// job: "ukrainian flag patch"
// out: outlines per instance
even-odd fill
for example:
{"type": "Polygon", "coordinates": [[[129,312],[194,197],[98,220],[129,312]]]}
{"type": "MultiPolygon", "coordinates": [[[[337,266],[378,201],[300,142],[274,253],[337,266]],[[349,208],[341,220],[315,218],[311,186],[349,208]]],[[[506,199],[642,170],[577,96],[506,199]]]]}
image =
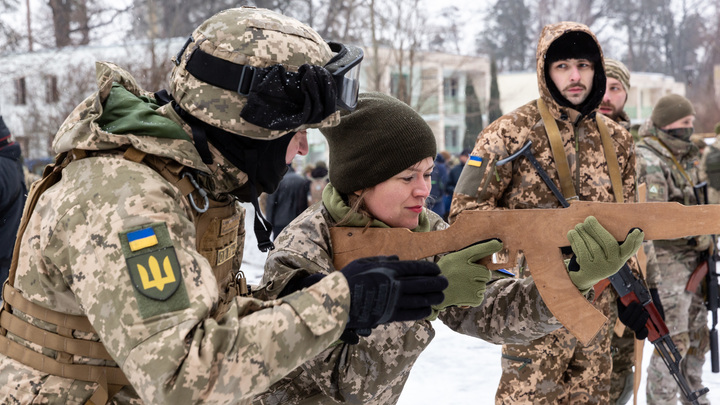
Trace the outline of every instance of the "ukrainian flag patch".
{"type": "Polygon", "coordinates": [[[146,248],[154,246],[158,244],[158,240],[155,232],[152,227],[148,227],[139,230],[127,233],[127,240],[131,251],[134,252],[146,248]]]}
{"type": "Polygon", "coordinates": [[[479,156],[470,156],[467,162],[468,165],[476,167],[480,167],[482,164],[483,159],[479,156]]]}
{"type": "Polygon", "coordinates": [[[183,280],[180,264],[166,223],[159,222],[128,230],[118,234],[131,282],[134,288],[135,296],[140,314],[143,319],[165,313],[184,309],[189,307],[189,300],[183,280]]]}

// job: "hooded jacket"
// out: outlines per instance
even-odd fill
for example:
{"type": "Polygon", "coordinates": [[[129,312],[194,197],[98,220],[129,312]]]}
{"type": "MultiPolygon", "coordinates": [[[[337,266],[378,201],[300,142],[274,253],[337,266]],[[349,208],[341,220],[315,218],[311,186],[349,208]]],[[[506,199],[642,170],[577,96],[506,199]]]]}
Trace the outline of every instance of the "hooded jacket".
{"type": "MultiPolygon", "coordinates": [[[[560,181],[547,134],[538,106],[538,100],[533,100],[496,120],[481,132],[468,161],[464,167],[454,193],[449,218],[451,224],[463,210],[558,208],[563,207],[527,158],[519,157],[501,166],[495,166],[498,160],[506,158],[521,149],[529,141],[533,142],[530,150],[560,191],[560,181]]],[[[592,91],[583,105],[585,113],[561,104],[553,97],[546,81],[546,54],[551,44],[565,33],[576,31],[586,34],[597,44],[594,34],[584,25],[571,22],[562,22],[544,28],[539,40],[536,57],[539,94],[557,124],[568,162],[576,194],[580,200],[607,202],[615,201],[607,163],[596,119],[603,119],[608,129],[620,168],[622,180],[622,193],[625,202],[635,202],[635,155],[632,136],[615,122],[597,112],[605,90],[605,82],[600,89],[595,86],[599,80],[595,77],[592,91]]],[[[518,256],[516,268],[512,270],[521,277],[533,278],[526,270],[533,270],[518,256]]],[[[467,334],[461,327],[469,322],[456,313],[455,322],[450,327],[467,334]]],[[[602,63],[595,65],[595,75],[604,75],[602,63]]],[[[537,237],[542,239],[542,229],[530,229],[537,237]]],[[[612,299],[596,300],[596,305],[603,306],[612,299]]],[[[635,273],[640,274],[633,258],[631,267],[635,273]]],[[[602,60],[602,51],[598,43],[598,60],[602,60]]],[[[608,315],[611,311],[609,306],[601,309],[608,315]]],[[[591,289],[588,299],[594,299],[594,293],[591,289]]],[[[610,288],[605,293],[616,294],[610,288]]],[[[528,299],[530,306],[535,301],[528,299]]],[[[563,328],[560,333],[569,333],[563,328]]]]}
{"type": "MultiPolygon", "coordinates": [[[[532,141],[532,152],[559,189],[560,183],[548,138],[538,107],[537,100],[534,100],[501,117],[482,131],[461,176],[456,187],[449,219],[451,224],[459,213],[468,209],[485,209],[560,208],[560,204],[527,159],[522,157],[502,166],[495,166],[496,162],[518,151],[528,141],[532,141]],[[473,161],[483,164],[473,165],[473,161]]],[[[569,22],[564,22],[545,27],[540,37],[537,50],[537,73],[540,96],[558,125],[576,193],[580,200],[611,202],[615,201],[606,161],[596,121],[601,116],[597,111],[606,87],[593,88],[587,99],[592,101],[586,114],[572,108],[560,105],[552,96],[546,81],[546,69],[545,56],[551,43],[567,32],[576,31],[586,33],[597,43],[595,36],[585,25],[569,22]]],[[[622,193],[626,202],[635,201],[635,158],[632,137],[621,126],[606,117],[602,117],[607,125],[617,156],[621,171],[623,187],[622,193]]],[[[595,65],[595,75],[605,75],[601,63],[595,65]]]]}
{"type": "MultiPolygon", "coordinates": [[[[210,194],[211,199],[237,205],[227,194],[241,186],[248,178],[212,148],[214,164],[204,164],[191,141],[192,130],[177,116],[170,104],[158,107],[151,94],[141,89],[130,75],[113,64],[97,63],[98,91],[81,103],[64,122],[53,143],[55,150],[77,156],[80,149],[89,156],[71,161],[63,170],[61,179],[41,195],[20,243],[20,260],[13,285],[25,299],[38,306],[63,313],[86,317],[95,333],[72,331],[74,338],[101,342],[113,360],[60,356],[80,364],[119,365],[130,383],[112,398],[118,403],[186,404],[193,403],[244,403],[330,344],[342,333],[349,311],[349,290],[342,275],[331,275],[302,293],[292,294],[280,300],[265,302],[252,298],[236,297],[222,307],[220,284],[224,278],[197,249],[200,232],[193,221],[196,212],[185,193],[151,167],[124,157],[122,151],[130,146],[169,167],[182,166],[210,194]]],[[[50,376],[0,354],[0,396],[24,403],[85,403],[95,391],[96,383],[50,376]]],[[[242,217],[233,216],[231,221],[210,220],[209,230],[237,233],[237,245],[230,245],[224,257],[233,259],[236,270],[240,265],[244,234],[242,217]]],[[[54,332],[54,328],[14,309],[13,314],[38,327],[54,332]]],[[[9,333],[7,338],[40,353],[41,348],[9,333]]],[[[46,348],[42,352],[54,359],[57,352],[46,348]]]]}

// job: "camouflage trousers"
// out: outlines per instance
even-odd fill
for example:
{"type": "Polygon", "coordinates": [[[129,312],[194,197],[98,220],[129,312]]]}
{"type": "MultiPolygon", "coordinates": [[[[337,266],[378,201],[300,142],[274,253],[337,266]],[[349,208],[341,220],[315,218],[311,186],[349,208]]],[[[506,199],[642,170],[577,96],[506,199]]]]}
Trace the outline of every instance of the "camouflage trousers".
{"type": "MultiPolygon", "coordinates": [[[[685,291],[685,285],[696,264],[696,259],[675,260],[658,249],[658,262],[662,278],[658,291],[665,314],[665,319],[672,339],[683,358],[680,364],[680,369],[693,391],[702,387],[702,368],[705,361],[705,355],[709,350],[708,316],[700,286],[694,293],[685,291]]],[[[657,352],[653,352],[647,372],[647,404],[652,405],[677,404],[678,398],[683,404],[687,403],[681,393],[675,381],[657,352]]],[[[706,394],[698,400],[700,404],[710,404],[706,394]]]]}
{"type": "Polygon", "coordinates": [[[610,403],[620,405],[626,404],[632,398],[633,390],[634,362],[634,354],[635,336],[633,331],[628,328],[625,328],[623,335],[619,337],[613,332],[611,342],[612,364],[612,369],[610,393],[610,403]]]}
{"type": "Polygon", "coordinates": [[[495,404],[607,404],[609,400],[610,378],[612,366],[610,348],[612,330],[616,317],[612,308],[615,304],[616,295],[610,288],[602,293],[595,303],[595,307],[611,318],[606,327],[586,346],[581,345],[570,332],[562,328],[544,337],[525,344],[509,344],[503,346],[501,363],[502,373],[495,400],[495,404]]]}

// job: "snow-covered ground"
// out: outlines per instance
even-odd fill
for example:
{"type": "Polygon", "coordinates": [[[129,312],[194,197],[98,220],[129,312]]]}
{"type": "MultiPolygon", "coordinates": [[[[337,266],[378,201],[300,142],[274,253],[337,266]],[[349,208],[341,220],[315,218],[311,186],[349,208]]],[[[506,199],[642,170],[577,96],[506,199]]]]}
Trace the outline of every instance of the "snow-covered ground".
{"type": "MultiPolygon", "coordinates": [[[[398,405],[435,405],[442,404],[463,405],[492,404],[501,373],[500,364],[501,347],[475,338],[468,337],[452,331],[439,320],[433,322],[436,332],[434,340],[421,355],[413,368],[398,405]]],[[[246,219],[247,236],[243,261],[243,269],[251,284],[256,284],[261,276],[266,254],[259,251],[252,229],[253,209],[251,205],[245,204],[247,212],[246,219]]],[[[705,387],[711,388],[707,397],[716,404],[720,404],[720,374],[711,373],[710,359],[708,353],[703,373],[705,387]]],[[[642,380],[637,404],[645,405],[645,374],[653,346],[646,342],[643,359],[642,380]]]]}

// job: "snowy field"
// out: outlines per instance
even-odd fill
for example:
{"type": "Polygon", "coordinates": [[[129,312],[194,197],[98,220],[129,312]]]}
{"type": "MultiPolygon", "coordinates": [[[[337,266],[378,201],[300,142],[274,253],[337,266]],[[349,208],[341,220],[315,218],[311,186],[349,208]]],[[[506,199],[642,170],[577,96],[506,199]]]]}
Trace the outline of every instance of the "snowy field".
{"type": "MultiPolygon", "coordinates": [[[[493,403],[495,391],[501,374],[500,363],[501,352],[500,347],[475,338],[468,337],[452,331],[438,320],[433,322],[436,333],[434,340],[420,356],[412,370],[408,381],[400,398],[399,405],[484,405],[493,403]]],[[[260,279],[266,255],[258,250],[253,230],[253,209],[251,205],[244,204],[247,211],[246,220],[247,236],[243,261],[243,269],[251,284],[256,284],[260,279]]],[[[705,387],[711,388],[708,397],[715,405],[720,405],[720,374],[711,373],[710,359],[708,353],[703,373],[705,387]]],[[[645,395],[645,374],[653,346],[646,342],[643,358],[642,381],[637,404],[646,404],[645,395]]]]}

